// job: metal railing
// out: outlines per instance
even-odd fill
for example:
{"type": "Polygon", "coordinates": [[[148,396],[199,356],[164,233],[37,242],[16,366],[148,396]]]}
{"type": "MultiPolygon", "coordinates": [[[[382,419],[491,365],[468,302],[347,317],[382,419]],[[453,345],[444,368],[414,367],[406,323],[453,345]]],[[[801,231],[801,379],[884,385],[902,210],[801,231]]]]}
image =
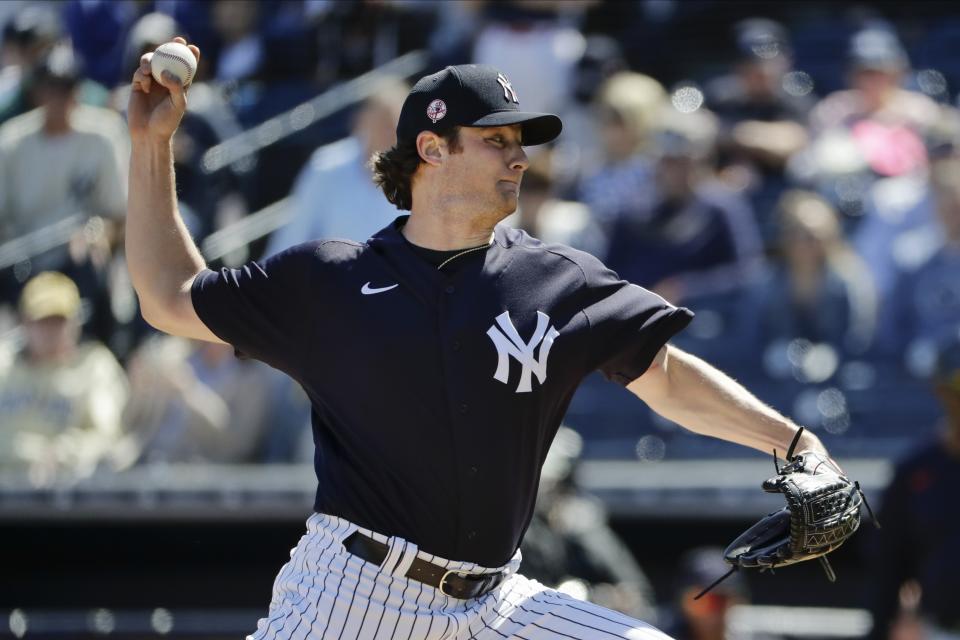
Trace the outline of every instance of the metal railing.
{"type": "Polygon", "coordinates": [[[86,215],[76,213],[51,224],[0,244],[0,269],[4,269],[29,260],[52,249],[67,244],[75,233],[85,225],[88,219],[86,215]]]}
{"type": "MultiPolygon", "coordinates": [[[[403,55],[377,68],[329,89],[320,95],[208,149],[201,160],[204,172],[212,173],[229,165],[247,158],[264,148],[374,94],[387,77],[409,77],[423,70],[430,60],[426,51],[418,50],[403,55]]],[[[212,234],[203,242],[202,253],[207,260],[217,260],[229,255],[253,241],[270,233],[287,221],[285,198],[212,234]]],[[[48,251],[67,244],[73,235],[91,221],[96,219],[81,213],[75,213],[47,226],[25,234],[0,244],[0,269],[5,269],[30,260],[48,251]]]]}
{"type": "Polygon", "coordinates": [[[337,85],[320,95],[284,113],[271,118],[260,124],[216,145],[205,152],[201,162],[202,171],[212,173],[254,154],[266,147],[374,94],[384,79],[391,77],[409,77],[423,70],[429,61],[428,52],[417,50],[401,56],[379,67],[341,84],[337,85]]]}
{"type": "Polygon", "coordinates": [[[290,198],[286,197],[256,212],[242,218],[209,235],[202,243],[201,252],[205,260],[212,261],[227,257],[258,239],[267,235],[282,226],[289,220],[290,212],[287,206],[290,198]]]}

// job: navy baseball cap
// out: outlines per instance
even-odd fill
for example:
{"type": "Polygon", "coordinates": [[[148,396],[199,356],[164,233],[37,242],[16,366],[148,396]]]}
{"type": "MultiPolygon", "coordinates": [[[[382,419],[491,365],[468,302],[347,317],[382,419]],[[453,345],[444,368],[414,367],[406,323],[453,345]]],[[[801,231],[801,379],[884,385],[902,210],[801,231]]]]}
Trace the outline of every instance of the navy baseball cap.
{"type": "Polygon", "coordinates": [[[848,54],[849,62],[855,67],[863,69],[871,69],[893,71],[903,70],[909,66],[909,60],[907,54],[895,33],[882,28],[867,28],[855,34],[851,39],[848,54]]]}
{"type": "Polygon", "coordinates": [[[403,104],[396,131],[398,142],[414,141],[421,131],[444,132],[456,126],[482,127],[521,124],[522,145],[526,146],[543,144],[556,138],[562,130],[562,123],[558,115],[520,111],[517,92],[505,75],[492,66],[471,64],[452,66],[422,78],[415,84],[403,104]]]}

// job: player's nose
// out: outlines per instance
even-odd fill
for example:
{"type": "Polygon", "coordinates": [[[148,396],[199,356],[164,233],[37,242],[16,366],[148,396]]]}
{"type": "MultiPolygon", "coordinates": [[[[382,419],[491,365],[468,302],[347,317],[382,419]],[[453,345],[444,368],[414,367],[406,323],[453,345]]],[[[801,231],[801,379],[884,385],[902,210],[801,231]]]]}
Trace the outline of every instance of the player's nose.
{"type": "Polygon", "coordinates": [[[512,170],[524,172],[529,168],[529,160],[522,146],[516,144],[514,153],[510,160],[510,166],[512,170]]]}

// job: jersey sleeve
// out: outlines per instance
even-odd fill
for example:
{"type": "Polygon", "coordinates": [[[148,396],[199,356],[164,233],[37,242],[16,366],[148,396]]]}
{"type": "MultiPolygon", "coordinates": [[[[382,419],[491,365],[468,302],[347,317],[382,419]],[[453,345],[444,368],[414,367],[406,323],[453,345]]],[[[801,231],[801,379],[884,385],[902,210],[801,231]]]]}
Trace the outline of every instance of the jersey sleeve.
{"type": "Polygon", "coordinates": [[[295,377],[309,355],[314,336],[314,301],[319,297],[315,287],[315,242],[290,248],[262,262],[251,262],[238,269],[203,270],[195,279],[191,291],[192,301],[198,316],[213,333],[236,349],[240,354],[260,360],[295,377]]]}
{"type": "Polygon", "coordinates": [[[595,258],[580,262],[586,279],[584,312],[589,323],[589,330],[587,359],[588,371],[598,370],[610,380],[625,386],[642,375],[647,369],[661,348],[691,321],[693,313],[685,308],[673,306],[661,297],[643,288],[625,281],[595,258]]]}

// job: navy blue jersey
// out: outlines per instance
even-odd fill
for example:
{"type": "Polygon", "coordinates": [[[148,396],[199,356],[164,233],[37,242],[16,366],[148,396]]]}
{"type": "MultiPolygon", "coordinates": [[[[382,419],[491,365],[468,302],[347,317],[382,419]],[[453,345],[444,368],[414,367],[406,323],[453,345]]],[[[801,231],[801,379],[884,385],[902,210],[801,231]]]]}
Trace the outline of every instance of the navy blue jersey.
{"type": "Polygon", "coordinates": [[[400,233],[404,215],[365,243],[331,240],[301,244],[258,264],[201,273],[192,287],[193,303],[200,318],[215,334],[244,353],[285,371],[301,384],[311,400],[316,472],[319,480],[315,508],[389,535],[398,535],[439,556],[499,567],[513,555],[532,515],[541,464],[578,383],[595,369],[624,386],[641,375],[670,337],[688,323],[692,314],[637,286],[624,282],[592,256],[563,246],[546,245],[520,231],[499,225],[490,248],[458,257],[459,268],[448,274],[421,257],[400,233]]]}

